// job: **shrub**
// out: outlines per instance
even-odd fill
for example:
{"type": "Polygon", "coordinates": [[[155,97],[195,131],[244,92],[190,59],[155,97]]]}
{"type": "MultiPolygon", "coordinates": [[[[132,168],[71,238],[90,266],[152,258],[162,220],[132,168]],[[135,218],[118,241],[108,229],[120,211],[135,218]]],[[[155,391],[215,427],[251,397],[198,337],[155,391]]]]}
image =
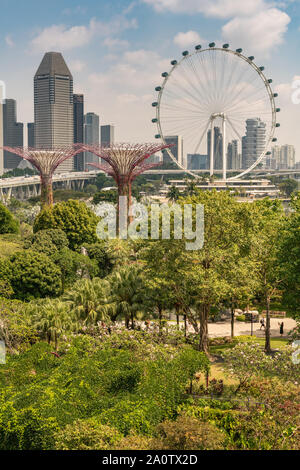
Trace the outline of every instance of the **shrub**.
{"type": "Polygon", "coordinates": [[[76,420],[76,421],[62,429],[55,435],[55,448],[58,450],[109,450],[115,447],[122,437],[121,433],[114,429],[106,425],[101,424],[97,418],[93,417],[94,418],[82,419],[76,420]]]}
{"type": "Polygon", "coordinates": [[[18,233],[19,231],[19,225],[18,221],[14,218],[10,211],[2,204],[0,202],[0,234],[13,233],[18,233]]]}
{"type": "Polygon", "coordinates": [[[157,431],[157,437],[153,442],[153,448],[161,450],[216,450],[224,448],[225,434],[215,426],[213,424],[201,421],[189,416],[182,415],[177,418],[177,421],[166,421],[158,426],[157,431]]]}
{"type": "Polygon", "coordinates": [[[34,233],[44,229],[61,229],[66,235],[68,239],[70,249],[79,250],[83,243],[93,243],[97,241],[96,228],[99,218],[87,207],[86,203],[73,200],[69,200],[66,202],[59,202],[53,207],[42,210],[37,217],[34,223],[34,233]]]}
{"type": "Polygon", "coordinates": [[[53,262],[49,257],[42,253],[27,250],[22,252],[17,253],[11,257],[12,269],[11,283],[15,294],[15,297],[22,300],[29,300],[33,298],[39,298],[48,296],[52,297],[60,294],[61,290],[61,271],[53,262]]]}

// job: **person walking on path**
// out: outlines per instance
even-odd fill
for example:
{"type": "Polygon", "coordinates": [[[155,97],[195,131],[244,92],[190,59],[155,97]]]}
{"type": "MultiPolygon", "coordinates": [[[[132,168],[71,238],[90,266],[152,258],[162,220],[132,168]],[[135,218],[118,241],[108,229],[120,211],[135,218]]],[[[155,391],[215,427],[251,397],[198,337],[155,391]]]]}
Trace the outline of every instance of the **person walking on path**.
{"type": "Polygon", "coordinates": [[[284,332],[284,323],[282,322],[278,325],[280,325],[280,335],[282,336],[284,332]]]}
{"type": "Polygon", "coordinates": [[[260,322],[261,326],[260,327],[260,331],[263,327],[265,330],[265,324],[264,319],[261,319],[260,322]]]}

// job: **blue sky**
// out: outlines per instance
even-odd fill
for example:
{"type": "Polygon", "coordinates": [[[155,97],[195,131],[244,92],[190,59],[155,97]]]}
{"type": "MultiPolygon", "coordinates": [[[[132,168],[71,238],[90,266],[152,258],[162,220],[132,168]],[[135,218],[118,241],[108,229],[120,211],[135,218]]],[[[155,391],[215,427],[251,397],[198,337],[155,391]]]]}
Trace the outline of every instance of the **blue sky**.
{"type": "Polygon", "coordinates": [[[290,143],[296,146],[298,160],[300,160],[300,137],[299,128],[300,106],[291,103],[292,83],[300,74],[300,1],[236,0],[138,0],[134,1],[126,0],[53,0],[49,3],[35,0],[0,0],[0,80],[6,81],[8,97],[18,99],[18,120],[25,122],[33,121],[33,76],[45,52],[51,50],[62,52],[74,78],[75,91],[85,93],[85,111],[98,112],[102,124],[115,123],[118,141],[131,141],[152,140],[155,132],[150,121],[153,114],[151,103],[155,98],[154,87],[161,82],[160,73],[169,68],[170,59],[179,58],[182,50],[191,48],[198,42],[205,44],[215,40],[218,45],[228,41],[233,48],[242,47],[247,55],[254,55],[259,65],[264,64],[268,77],[273,77],[274,87],[281,95],[278,104],[282,110],[280,117],[279,144],[290,143]]]}

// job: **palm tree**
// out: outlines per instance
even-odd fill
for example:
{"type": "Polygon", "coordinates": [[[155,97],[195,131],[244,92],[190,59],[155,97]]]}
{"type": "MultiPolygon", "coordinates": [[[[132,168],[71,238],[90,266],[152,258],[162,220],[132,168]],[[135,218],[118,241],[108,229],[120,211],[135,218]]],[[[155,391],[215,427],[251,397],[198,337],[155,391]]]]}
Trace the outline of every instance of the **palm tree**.
{"type": "Polygon", "coordinates": [[[35,304],[29,304],[31,315],[33,312],[33,322],[38,331],[40,331],[50,345],[53,340],[56,352],[58,349],[58,340],[61,335],[75,328],[76,321],[71,312],[69,304],[58,299],[52,299],[48,298],[41,301],[43,302],[35,302],[35,304]]]}
{"type": "Polygon", "coordinates": [[[185,192],[187,196],[193,196],[197,191],[196,182],[193,180],[187,180],[187,185],[186,190],[185,192]]]}
{"type": "Polygon", "coordinates": [[[131,319],[131,327],[134,328],[134,319],[138,313],[144,311],[142,291],[141,287],[142,281],[141,268],[133,264],[131,265],[122,267],[111,275],[109,279],[110,291],[108,302],[110,308],[109,312],[112,320],[115,321],[119,318],[124,318],[126,327],[129,328],[129,322],[131,319]]]}
{"type": "Polygon", "coordinates": [[[95,324],[99,321],[105,321],[108,319],[107,306],[107,294],[109,286],[105,280],[99,278],[95,278],[91,280],[87,279],[83,279],[75,283],[72,290],[65,294],[64,300],[69,301],[80,324],[85,325],[95,324]]]}
{"type": "Polygon", "coordinates": [[[180,195],[179,189],[176,186],[172,185],[169,190],[167,194],[167,196],[170,201],[175,202],[177,201],[180,195]]]}

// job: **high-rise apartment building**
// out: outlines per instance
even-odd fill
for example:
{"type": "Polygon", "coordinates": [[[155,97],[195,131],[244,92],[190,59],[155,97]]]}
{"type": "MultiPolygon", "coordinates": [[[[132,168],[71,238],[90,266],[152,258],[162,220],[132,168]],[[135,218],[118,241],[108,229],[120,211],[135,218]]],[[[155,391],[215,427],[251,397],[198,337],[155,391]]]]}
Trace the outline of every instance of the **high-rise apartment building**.
{"type": "Polygon", "coordinates": [[[239,170],[241,167],[240,155],[238,151],[238,140],[233,140],[232,142],[228,143],[227,158],[227,168],[231,170],[239,170]]]}
{"type": "Polygon", "coordinates": [[[28,147],[33,148],[34,146],[34,123],[27,123],[27,145],[28,147]]]}
{"type": "Polygon", "coordinates": [[[108,146],[114,143],[114,126],[112,125],[103,125],[100,127],[101,135],[101,146],[108,146]]]}
{"type": "MultiPolygon", "coordinates": [[[[84,143],[84,96],[81,94],[73,94],[74,126],[74,143],[84,143]]],[[[84,171],[85,167],[84,156],[84,151],[74,157],[74,169],[77,171],[84,171]]]]}
{"type": "Polygon", "coordinates": [[[293,169],[295,166],[295,146],[291,145],[286,144],[286,145],[281,146],[280,155],[280,160],[279,169],[293,169]]]}
{"type": "Polygon", "coordinates": [[[187,168],[191,170],[208,169],[208,160],[207,155],[201,154],[187,154],[187,168]]]}
{"type": "MultiPolygon", "coordinates": [[[[16,101],[13,99],[6,99],[3,105],[3,142],[4,146],[17,147],[23,147],[23,123],[17,122],[17,116],[16,101]]],[[[14,154],[4,150],[4,170],[10,170],[16,168],[22,160],[22,158],[14,154]]]]}
{"type": "MultiPolygon", "coordinates": [[[[99,144],[99,135],[100,131],[99,122],[99,116],[91,111],[84,116],[84,143],[89,144],[99,144]]],[[[90,170],[94,168],[90,166],[89,167],[89,163],[99,163],[99,158],[91,152],[85,152],[85,169],[90,170]]]]}
{"type": "MultiPolygon", "coordinates": [[[[223,137],[219,127],[214,127],[214,169],[222,169],[223,165],[223,137]]],[[[210,159],[211,139],[211,130],[209,129],[207,133],[207,149],[208,159],[210,159]]]]}
{"type": "Polygon", "coordinates": [[[280,163],[281,149],[282,148],[278,145],[276,145],[272,147],[272,159],[275,160],[276,164],[276,168],[278,168],[280,163]]]}
{"type": "MultiPolygon", "coordinates": [[[[180,164],[185,166],[186,162],[184,161],[183,152],[183,141],[182,136],[178,135],[180,136],[167,136],[165,137],[165,141],[167,145],[173,145],[170,149],[172,153],[175,158],[179,163],[180,164]]],[[[163,158],[163,163],[166,164],[173,162],[173,161],[166,150],[162,150],[163,158]]]]}
{"type": "Polygon", "coordinates": [[[263,152],[265,148],[266,138],[266,123],[262,122],[260,118],[256,118],[252,119],[246,119],[246,135],[242,139],[242,168],[245,169],[249,168],[259,157],[263,152]]]}
{"type": "MultiPolygon", "coordinates": [[[[67,66],[61,53],[55,52],[47,52],[44,56],[34,78],[34,136],[36,148],[53,148],[59,146],[72,145],[74,141],[73,114],[73,78],[71,73],[67,66]]],[[[73,159],[67,160],[58,167],[58,171],[69,171],[73,169],[73,159]]]]}

